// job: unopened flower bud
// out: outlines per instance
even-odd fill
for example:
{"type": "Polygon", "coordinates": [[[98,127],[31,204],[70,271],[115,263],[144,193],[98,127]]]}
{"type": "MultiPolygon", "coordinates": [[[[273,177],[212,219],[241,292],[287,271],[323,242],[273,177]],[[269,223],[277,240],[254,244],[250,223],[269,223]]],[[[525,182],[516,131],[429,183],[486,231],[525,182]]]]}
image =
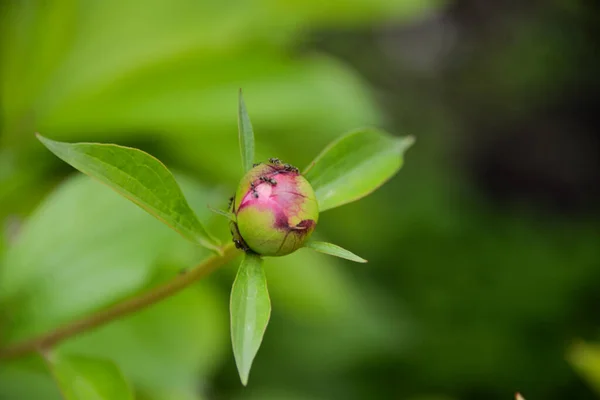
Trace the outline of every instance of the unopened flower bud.
{"type": "Polygon", "coordinates": [[[309,182],[292,166],[280,163],[278,159],[270,159],[268,163],[257,165],[242,178],[236,193],[232,208],[237,222],[232,222],[232,233],[237,246],[265,256],[281,256],[289,254],[302,247],[312,233],[318,220],[318,206],[315,194],[309,182]]]}

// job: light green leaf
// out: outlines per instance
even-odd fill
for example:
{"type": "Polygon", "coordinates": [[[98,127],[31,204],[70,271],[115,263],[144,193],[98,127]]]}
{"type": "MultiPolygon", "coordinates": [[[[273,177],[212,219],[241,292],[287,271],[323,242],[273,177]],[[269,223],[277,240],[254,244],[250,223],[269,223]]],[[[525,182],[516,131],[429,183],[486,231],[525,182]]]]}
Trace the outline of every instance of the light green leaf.
{"type": "MultiPolygon", "coordinates": [[[[166,393],[160,399],[171,399],[167,393],[197,389],[208,382],[228,357],[229,340],[227,335],[229,327],[226,307],[226,294],[220,292],[210,280],[197,284],[127,318],[120,319],[83,335],[70,339],[59,346],[58,351],[68,354],[77,354],[93,357],[105,357],[114,360],[138,390],[151,394],[166,393]]],[[[150,288],[171,278],[176,271],[169,269],[156,276],[146,287],[150,288]]]]}
{"type": "Polygon", "coordinates": [[[246,254],[240,266],[232,288],[230,308],[231,318],[231,330],[233,350],[239,374],[243,385],[247,384],[251,366],[260,346],[270,317],[271,307],[262,260],[258,255],[246,254]]]}
{"type": "Polygon", "coordinates": [[[591,386],[596,392],[600,394],[600,346],[594,343],[578,342],[571,347],[568,352],[567,357],[568,360],[573,367],[591,386]]]}
{"type": "Polygon", "coordinates": [[[51,354],[47,356],[48,365],[62,393],[66,400],[133,400],[134,398],[131,388],[118,368],[114,363],[108,360],[78,356],[71,356],[51,354]]]}
{"type": "MultiPolygon", "coordinates": [[[[203,247],[195,246],[154,218],[150,218],[142,209],[95,181],[82,174],[75,174],[64,182],[46,198],[22,225],[18,235],[0,262],[0,306],[10,315],[19,316],[19,323],[9,324],[3,327],[2,339],[10,341],[21,340],[54,328],[61,324],[110,304],[141,289],[151,278],[163,254],[172,254],[174,246],[181,244],[197,249],[203,257],[209,253],[203,247]]],[[[208,210],[204,209],[199,215],[208,216],[208,210]]],[[[209,191],[202,185],[197,191],[209,191]]]]}
{"type": "Polygon", "coordinates": [[[159,160],[140,150],[111,144],[85,143],[67,143],[54,141],[37,134],[38,139],[51,151],[60,158],[82,172],[98,180],[133,202],[189,240],[200,244],[205,247],[219,251],[219,243],[204,227],[188,204],[181,190],[170,171],[159,160]]]}
{"type": "MultiPolygon", "coordinates": [[[[83,174],[74,174],[48,197],[23,225],[19,235],[0,263],[0,319],[1,341],[7,344],[28,339],[127,297],[154,287],[171,279],[182,269],[190,267],[209,255],[209,251],[186,240],[132,203],[83,174]],[[11,323],[1,325],[5,316],[11,323]]],[[[55,350],[66,353],[113,359],[135,387],[150,393],[170,393],[174,391],[198,390],[199,385],[204,385],[226,359],[230,346],[228,309],[223,309],[229,294],[216,289],[211,279],[183,291],[147,309],[64,342],[55,350]]],[[[204,206],[224,198],[224,194],[198,184],[193,180],[176,174],[177,181],[200,218],[208,220],[211,212],[204,206]]],[[[0,366],[0,399],[33,399],[56,400],[48,395],[32,396],[10,396],[12,389],[3,390],[12,377],[3,378],[0,366]]],[[[214,218],[221,225],[228,225],[214,218]]]]}
{"type": "Polygon", "coordinates": [[[4,126],[3,133],[9,135],[22,132],[32,128],[34,122],[29,122],[19,125],[19,118],[30,111],[40,90],[52,75],[75,39],[75,30],[78,19],[78,0],[56,0],[50,5],[42,7],[36,2],[16,2],[6,5],[0,18],[0,42],[2,65],[0,69],[0,101],[3,105],[1,112],[4,126]]]}
{"type": "Polygon", "coordinates": [[[136,390],[136,400],[207,400],[201,394],[197,393],[197,388],[192,387],[191,389],[178,389],[170,391],[156,391],[148,392],[136,390]]]}
{"type": "Polygon", "coordinates": [[[319,252],[330,255],[338,257],[352,261],[366,264],[367,260],[366,260],[343,248],[334,244],[329,243],[325,242],[315,241],[310,241],[304,246],[319,252]]]}
{"type": "MultiPolygon", "coordinates": [[[[281,7],[284,4],[288,14],[292,14],[296,21],[310,21],[312,26],[325,24],[336,26],[361,26],[381,20],[390,21],[403,21],[424,18],[437,7],[446,3],[442,0],[399,1],[389,0],[356,0],[344,2],[343,5],[332,2],[324,2],[317,0],[288,0],[284,3],[274,0],[268,0],[267,4],[277,4],[281,7]]],[[[281,19],[292,15],[281,16],[281,19]]]]}
{"type": "Polygon", "coordinates": [[[218,215],[222,216],[230,220],[231,221],[235,221],[235,215],[232,213],[228,211],[223,210],[211,207],[209,207],[209,210],[214,213],[218,215]]]}
{"type": "Polygon", "coordinates": [[[0,400],[29,399],[58,400],[64,400],[55,381],[52,377],[45,361],[39,354],[35,353],[21,357],[8,361],[4,360],[0,363],[0,400]]]}
{"type": "Polygon", "coordinates": [[[323,211],[343,205],[359,199],[369,194],[378,188],[395,174],[403,166],[403,153],[415,142],[412,137],[395,137],[381,131],[373,129],[362,129],[350,133],[331,143],[309,166],[304,174],[314,188],[319,204],[319,210],[323,211]]]}
{"type": "Polygon", "coordinates": [[[254,162],[255,152],[254,134],[251,122],[247,112],[241,89],[240,89],[239,93],[238,116],[238,121],[239,143],[244,171],[245,172],[249,171],[252,167],[254,162]]]}

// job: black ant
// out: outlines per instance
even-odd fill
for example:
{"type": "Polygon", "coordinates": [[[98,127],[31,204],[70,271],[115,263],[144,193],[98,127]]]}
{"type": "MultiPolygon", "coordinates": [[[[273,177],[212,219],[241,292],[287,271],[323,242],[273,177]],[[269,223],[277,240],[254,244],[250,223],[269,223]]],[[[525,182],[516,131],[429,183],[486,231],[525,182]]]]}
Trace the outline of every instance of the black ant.
{"type": "Polygon", "coordinates": [[[299,173],[299,169],[289,164],[284,164],[284,170],[288,172],[290,172],[299,173]]]}
{"type": "Polygon", "coordinates": [[[260,181],[268,183],[273,186],[277,185],[277,181],[274,179],[264,176],[260,176],[259,179],[260,181]]]}
{"type": "Polygon", "coordinates": [[[239,233],[239,231],[236,224],[232,223],[230,226],[230,230],[232,235],[232,240],[236,248],[242,250],[246,252],[250,252],[250,248],[248,247],[239,233]]]}
{"type": "Polygon", "coordinates": [[[269,162],[273,164],[277,164],[275,165],[281,164],[281,161],[277,158],[269,158],[269,162]]]}
{"type": "Polygon", "coordinates": [[[252,182],[251,181],[250,185],[252,193],[254,198],[258,198],[259,196],[259,195],[256,189],[256,185],[252,182]]]}

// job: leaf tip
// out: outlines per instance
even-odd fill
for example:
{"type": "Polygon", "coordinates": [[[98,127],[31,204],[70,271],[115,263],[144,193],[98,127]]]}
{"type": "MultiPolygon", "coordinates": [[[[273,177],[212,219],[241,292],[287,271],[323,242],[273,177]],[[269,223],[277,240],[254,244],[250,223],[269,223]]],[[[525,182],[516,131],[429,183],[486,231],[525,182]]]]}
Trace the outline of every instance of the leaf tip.
{"type": "Polygon", "coordinates": [[[207,204],[207,208],[212,212],[216,214],[224,217],[230,220],[235,222],[235,220],[234,216],[231,212],[219,209],[213,207],[209,204],[207,204]]]}
{"type": "Polygon", "coordinates": [[[415,144],[416,140],[415,136],[411,135],[403,137],[402,137],[398,139],[398,145],[402,152],[404,152],[410,148],[415,144]]]}
{"type": "MultiPolygon", "coordinates": [[[[57,155],[58,155],[55,150],[63,144],[63,143],[56,141],[53,140],[44,136],[37,132],[35,134],[36,139],[44,146],[49,150],[57,155]]],[[[61,158],[60,155],[59,158],[61,158]]]]}
{"type": "Polygon", "coordinates": [[[218,246],[216,244],[213,248],[212,246],[212,250],[216,252],[218,256],[223,257],[225,253],[225,252],[222,246],[218,246]]]}
{"type": "Polygon", "coordinates": [[[249,376],[248,372],[244,372],[240,371],[239,373],[241,382],[244,387],[246,387],[248,383],[248,380],[249,376]]]}
{"type": "Polygon", "coordinates": [[[318,252],[337,257],[345,259],[351,261],[361,263],[367,263],[367,260],[337,245],[331,243],[316,241],[309,241],[304,247],[310,248],[318,252]]]}
{"type": "Polygon", "coordinates": [[[38,132],[35,132],[35,136],[37,140],[41,142],[42,144],[46,145],[50,140],[42,135],[38,132]]]}

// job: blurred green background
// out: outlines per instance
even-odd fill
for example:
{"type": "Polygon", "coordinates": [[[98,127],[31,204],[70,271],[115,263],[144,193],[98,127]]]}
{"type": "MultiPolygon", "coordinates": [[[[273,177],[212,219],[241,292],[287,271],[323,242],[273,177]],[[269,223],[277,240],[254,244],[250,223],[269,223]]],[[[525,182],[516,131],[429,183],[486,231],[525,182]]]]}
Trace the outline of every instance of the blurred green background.
{"type": "MultiPolygon", "coordinates": [[[[37,131],[56,140],[111,142],[143,148],[173,168],[200,217],[227,238],[226,223],[209,215],[206,205],[225,205],[241,174],[236,125],[237,89],[242,87],[256,134],[259,158],[275,156],[299,166],[307,164],[328,142],[350,129],[370,124],[418,138],[400,174],[375,194],[359,202],[322,214],[319,235],[371,260],[363,266],[304,251],[266,265],[273,305],[272,319],[245,390],[239,382],[230,347],[227,297],[236,267],[235,263],[165,302],[60,345],[61,352],[102,356],[116,361],[142,400],[245,399],[334,399],[501,400],[521,391],[529,399],[592,399],[600,383],[600,350],[581,341],[600,340],[600,156],[598,105],[600,101],[600,7],[593,1],[379,0],[318,1],[314,0],[5,0],[0,3],[0,342],[6,345],[46,331],[159,283],[199,261],[205,254],[108,189],[75,172],[44,149],[32,134],[37,131]]],[[[0,365],[0,399],[58,399],[54,384],[37,360],[27,358],[0,365]]]]}

